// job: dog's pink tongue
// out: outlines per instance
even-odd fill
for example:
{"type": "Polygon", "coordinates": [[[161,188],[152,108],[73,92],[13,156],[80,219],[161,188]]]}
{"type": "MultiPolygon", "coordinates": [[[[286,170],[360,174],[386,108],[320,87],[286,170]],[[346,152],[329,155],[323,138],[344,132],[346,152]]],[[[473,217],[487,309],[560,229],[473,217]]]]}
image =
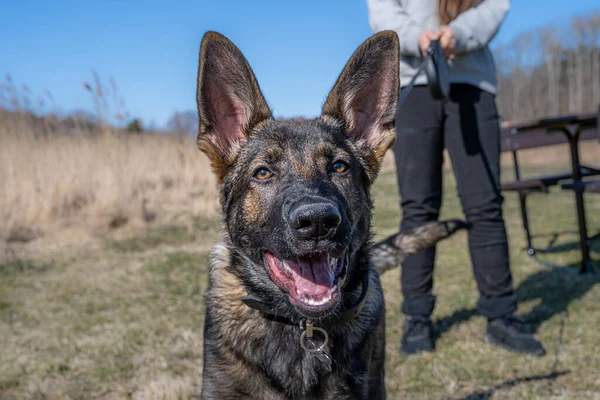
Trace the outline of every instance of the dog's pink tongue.
{"type": "Polygon", "coordinates": [[[288,261],[289,268],[291,268],[296,290],[297,292],[313,296],[325,294],[333,287],[334,281],[334,275],[332,269],[329,264],[327,257],[309,257],[292,261],[288,261]]]}

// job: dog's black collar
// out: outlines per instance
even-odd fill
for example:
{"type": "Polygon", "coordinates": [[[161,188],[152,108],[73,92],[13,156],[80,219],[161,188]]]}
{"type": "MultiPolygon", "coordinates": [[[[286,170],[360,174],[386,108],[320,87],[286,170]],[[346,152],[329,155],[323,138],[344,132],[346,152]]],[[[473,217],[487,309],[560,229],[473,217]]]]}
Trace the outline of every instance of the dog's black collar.
{"type": "MultiPolygon", "coordinates": [[[[248,294],[241,299],[245,305],[262,313],[265,318],[285,324],[299,326],[301,319],[296,316],[287,315],[283,315],[277,310],[276,306],[263,300],[260,296],[249,291],[248,294]]],[[[360,297],[356,303],[343,312],[323,319],[319,321],[319,326],[328,326],[339,325],[351,321],[359,315],[365,304],[369,287],[369,272],[364,274],[362,282],[362,289],[360,297]]]]}

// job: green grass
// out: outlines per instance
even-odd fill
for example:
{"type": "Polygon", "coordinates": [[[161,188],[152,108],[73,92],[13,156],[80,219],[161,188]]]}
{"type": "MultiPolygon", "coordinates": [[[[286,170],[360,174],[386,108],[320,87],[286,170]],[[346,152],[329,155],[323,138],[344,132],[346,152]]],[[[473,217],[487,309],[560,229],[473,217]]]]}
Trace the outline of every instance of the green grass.
{"type": "MultiPolygon", "coordinates": [[[[0,262],[0,399],[62,398],[66,399],[113,398],[175,399],[194,398],[200,391],[204,298],[207,282],[208,247],[219,237],[219,220],[194,220],[185,227],[174,225],[150,229],[145,236],[104,242],[104,246],[82,250],[76,256],[59,253],[45,259],[12,259],[0,262]]],[[[439,334],[436,353],[405,357],[399,348],[404,317],[400,312],[401,298],[398,269],[385,275],[384,284],[387,306],[387,354],[386,377],[389,399],[600,399],[600,281],[589,276],[579,276],[573,267],[549,268],[529,258],[524,251],[525,242],[516,195],[508,193],[504,209],[510,244],[512,268],[519,301],[519,313],[530,322],[549,351],[544,359],[514,354],[484,344],[485,320],[474,312],[478,294],[469,259],[465,232],[439,244],[435,276],[436,309],[433,317],[439,334]]],[[[572,193],[553,192],[550,196],[536,195],[530,198],[531,221],[537,247],[544,248],[552,244],[553,250],[539,256],[549,263],[574,267],[579,259],[575,208],[572,193]]],[[[374,188],[375,207],[374,224],[378,239],[396,231],[401,219],[394,173],[384,171],[374,188]]],[[[462,217],[452,174],[446,174],[442,218],[462,217]]],[[[600,197],[586,197],[590,233],[600,230],[600,197]]],[[[600,258],[600,242],[595,242],[591,254],[596,261],[600,258]]]]}
{"type": "Polygon", "coordinates": [[[219,227],[220,221],[213,219],[209,219],[198,217],[192,217],[188,226],[169,225],[154,227],[148,230],[144,236],[133,237],[119,240],[107,240],[106,245],[107,249],[125,253],[128,252],[141,252],[162,245],[179,245],[193,242],[205,233],[213,231],[219,227]]]}

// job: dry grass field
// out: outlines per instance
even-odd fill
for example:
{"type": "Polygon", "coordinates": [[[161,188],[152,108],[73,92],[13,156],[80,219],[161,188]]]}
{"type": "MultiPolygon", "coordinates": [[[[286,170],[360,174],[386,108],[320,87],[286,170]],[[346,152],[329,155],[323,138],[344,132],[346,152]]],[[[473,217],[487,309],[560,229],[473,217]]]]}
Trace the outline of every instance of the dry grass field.
{"type": "MultiPolygon", "coordinates": [[[[207,278],[207,251],[220,235],[216,190],[206,161],[191,141],[154,136],[84,135],[37,137],[23,127],[16,136],[15,129],[0,126],[0,399],[198,399],[201,384],[203,307],[207,278]]],[[[533,325],[549,351],[547,357],[539,358],[512,354],[482,343],[485,321],[475,313],[477,293],[466,249],[466,236],[463,232],[439,245],[435,289],[439,302],[433,318],[439,335],[436,353],[407,357],[398,350],[403,321],[398,270],[385,274],[384,283],[387,305],[387,385],[390,399],[600,399],[600,279],[575,274],[570,267],[551,269],[527,257],[516,195],[506,194],[505,212],[520,313],[533,325]]],[[[549,195],[532,196],[530,205],[537,247],[553,244],[553,250],[540,256],[546,261],[565,266],[577,264],[575,207],[572,194],[554,191],[549,195]]],[[[400,218],[392,161],[390,157],[374,189],[376,208],[374,223],[378,238],[396,231],[400,218]]],[[[547,150],[523,152],[524,174],[562,170],[568,166],[566,148],[559,146],[547,150]]],[[[452,173],[446,173],[443,218],[461,216],[452,173]]],[[[591,232],[600,231],[600,198],[586,197],[591,232]]],[[[591,141],[582,146],[583,162],[600,163],[600,144],[591,141]]],[[[595,242],[592,255],[600,269],[600,244],[595,242]]],[[[509,161],[504,160],[504,178],[512,178],[509,161]]]]}
{"type": "Polygon", "coordinates": [[[86,234],[103,235],[111,228],[143,223],[166,216],[172,217],[180,212],[197,215],[213,215],[217,209],[217,193],[206,160],[197,149],[192,138],[184,140],[158,135],[131,135],[116,133],[90,135],[84,131],[68,135],[54,135],[36,136],[27,126],[6,128],[0,123],[0,180],[2,187],[0,194],[0,238],[18,241],[50,234],[57,235],[68,231],[86,229],[86,234]]]}

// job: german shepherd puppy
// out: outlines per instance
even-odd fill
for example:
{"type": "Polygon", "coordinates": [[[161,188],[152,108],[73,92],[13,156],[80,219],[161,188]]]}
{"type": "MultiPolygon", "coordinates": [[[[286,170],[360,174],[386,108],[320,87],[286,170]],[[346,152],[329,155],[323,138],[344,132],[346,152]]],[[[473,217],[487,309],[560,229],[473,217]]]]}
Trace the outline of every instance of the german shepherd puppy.
{"type": "MultiPolygon", "coordinates": [[[[206,32],[200,47],[197,99],[199,115],[199,147],[209,158],[219,186],[224,226],[222,241],[214,247],[211,258],[204,337],[203,399],[385,399],[384,374],[385,335],[384,328],[384,299],[377,269],[370,262],[371,185],[377,176],[383,157],[395,140],[394,121],[399,89],[399,40],[393,31],[375,34],[359,47],[345,67],[327,98],[319,119],[274,120],[250,67],[243,55],[227,38],[215,32],[206,32]]],[[[451,234],[459,224],[451,222],[430,224],[414,232],[391,237],[376,247],[376,263],[379,271],[398,264],[403,258],[451,234]]]]}

